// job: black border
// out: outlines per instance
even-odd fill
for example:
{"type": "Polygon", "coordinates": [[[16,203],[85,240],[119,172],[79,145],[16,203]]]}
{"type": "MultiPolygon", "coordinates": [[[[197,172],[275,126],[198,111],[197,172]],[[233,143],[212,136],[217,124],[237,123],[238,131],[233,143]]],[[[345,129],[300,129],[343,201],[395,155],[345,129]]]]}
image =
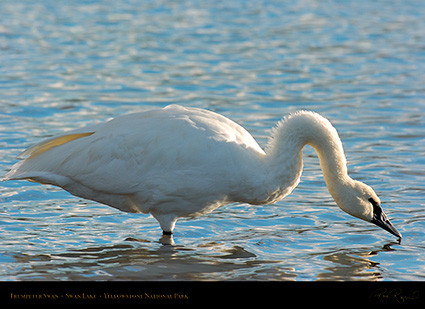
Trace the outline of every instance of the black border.
{"type": "Polygon", "coordinates": [[[396,304],[417,305],[425,305],[425,282],[267,282],[245,281],[181,281],[139,281],[125,282],[121,281],[103,282],[76,281],[58,282],[41,282],[0,282],[0,298],[1,304],[7,304],[11,307],[19,305],[35,305],[82,304],[86,305],[109,304],[159,305],[164,304],[186,305],[235,304],[239,305],[266,304],[273,304],[281,306],[334,304],[345,305],[392,305],[396,304]]]}

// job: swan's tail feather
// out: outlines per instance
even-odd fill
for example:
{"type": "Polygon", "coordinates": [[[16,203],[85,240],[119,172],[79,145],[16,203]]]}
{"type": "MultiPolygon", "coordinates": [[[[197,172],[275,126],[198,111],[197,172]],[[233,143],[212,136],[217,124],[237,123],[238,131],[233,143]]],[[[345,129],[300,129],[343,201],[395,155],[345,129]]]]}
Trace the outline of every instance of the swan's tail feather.
{"type": "Polygon", "coordinates": [[[95,133],[93,132],[86,132],[82,133],[78,133],[70,134],[63,135],[49,139],[33,146],[23,152],[18,156],[25,159],[15,164],[9,172],[4,176],[3,181],[11,180],[16,179],[23,179],[30,180],[42,183],[46,183],[45,178],[46,175],[43,174],[43,169],[39,170],[40,166],[34,167],[28,164],[31,160],[40,155],[55,147],[62,145],[80,138],[89,136],[95,133]],[[39,180],[40,176],[42,178],[39,180]]]}
{"type": "Polygon", "coordinates": [[[67,143],[74,140],[94,134],[94,132],[89,132],[85,133],[80,133],[64,135],[50,139],[49,139],[30,148],[24,151],[20,156],[21,157],[28,157],[27,160],[30,160],[35,157],[53,148],[67,143]]]}

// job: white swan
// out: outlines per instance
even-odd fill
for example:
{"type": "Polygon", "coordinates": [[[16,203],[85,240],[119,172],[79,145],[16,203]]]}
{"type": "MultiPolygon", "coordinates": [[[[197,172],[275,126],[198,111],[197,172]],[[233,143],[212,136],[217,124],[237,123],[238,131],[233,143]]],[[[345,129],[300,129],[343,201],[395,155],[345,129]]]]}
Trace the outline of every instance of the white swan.
{"type": "Polygon", "coordinates": [[[172,234],[176,220],[180,217],[192,217],[208,213],[221,206],[234,202],[243,202],[253,204],[270,204],[280,200],[291,192],[299,182],[302,170],[302,149],[307,143],[316,150],[328,189],[340,208],[351,215],[375,224],[401,238],[400,234],[382,211],[379,198],[370,187],[348,177],[343,147],[337,132],[328,120],[313,112],[301,111],[284,118],[273,130],[268,146],[264,151],[246,130],[226,117],[207,110],[170,105],[164,108],[122,116],[106,122],[71,131],[63,135],[49,139],[25,151],[26,159],[15,164],[3,180],[22,179],[59,186],[77,196],[97,201],[127,212],[151,213],[158,221],[165,235],[172,234]]]}

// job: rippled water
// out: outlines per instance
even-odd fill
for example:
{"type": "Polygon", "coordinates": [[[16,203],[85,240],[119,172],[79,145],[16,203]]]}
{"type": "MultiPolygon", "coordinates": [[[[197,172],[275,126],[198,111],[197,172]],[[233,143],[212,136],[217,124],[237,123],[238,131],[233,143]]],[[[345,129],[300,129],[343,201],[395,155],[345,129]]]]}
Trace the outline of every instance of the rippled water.
{"type": "Polygon", "coordinates": [[[304,152],[305,168],[299,187],[287,198],[271,206],[229,205],[203,217],[178,221],[173,246],[160,243],[161,230],[155,220],[147,215],[126,214],[94,202],[74,197],[58,188],[19,181],[0,183],[0,280],[385,280],[425,280],[425,274],[425,158],[425,6],[419,1],[167,1],[38,1],[0,1],[0,171],[2,177],[25,148],[49,136],[115,116],[175,103],[209,109],[222,113],[244,126],[264,145],[271,127],[285,114],[300,109],[315,110],[332,120],[342,137],[352,177],[372,185],[381,197],[385,211],[404,237],[400,245],[389,233],[340,211],[327,192],[316,154],[308,146],[304,152]]]}

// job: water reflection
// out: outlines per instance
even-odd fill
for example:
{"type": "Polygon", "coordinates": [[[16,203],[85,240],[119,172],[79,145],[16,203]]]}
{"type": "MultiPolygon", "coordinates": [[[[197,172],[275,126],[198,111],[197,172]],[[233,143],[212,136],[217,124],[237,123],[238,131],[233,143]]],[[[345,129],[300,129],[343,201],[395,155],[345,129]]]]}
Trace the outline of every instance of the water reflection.
{"type": "MultiPolygon", "coordinates": [[[[174,239],[173,235],[164,235],[164,234],[159,238],[158,243],[165,245],[175,245],[174,239]]],[[[144,242],[149,242],[151,241],[139,238],[138,238],[129,237],[124,240],[126,241],[144,242]]]]}
{"type": "MultiPolygon", "coordinates": [[[[20,253],[9,255],[15,262],[24,265],[19,272],[20,280],[168,280],[231,280],[290,280],[303,279],[300,275],[303,271],[299,266],[291,267],[290,263],[278,260],[266,260],[259,256],[248,247],[217,242],[199,243],[194,246],[175,244],[172,236],[165,235],[158,242],[145,239],[128,238],[118,244],[99,246],[91,246],[81,249],[67,251],[59,253],[29,254],[20,253]]],[[[325,266],[316,274],[316,280],[320,281],[339,280],[370,280],[374,281],[384,279],[383,270],[378,262],[371,260],[382,252],[398,251],[392,247],[397,242],[391,242],[384,245],[379,250],[362,249],[341,249],[331,253],[324,254],[314,253],[325,266]]]]}
{"type": "Polygon", "coordinates": [[[160,243],[164,245],[173,245],[175,244],[174,240],[173,235],[162,235],[160,239],[159,240],[160,243]]]}
{"type": "Polygon", "coordinates": [[[384,245],[382,249],[370,251],[357,251],[343,250],[323,256],[324,260],[332,263],[332,265],[324,268],[325,272],[321,272],[317,276],[318,281],[335,280],[340,280],[344,281],[349,280],[364,280],[371,281],[382,280],[384,277],[380,268],[380,263],[372,261],[368,258],[378,255],[380,252],[389,251],[396,251],[391,246],[399,243],[397,242],[391,242],[384,245]]]}
{"type": "Polygon", "coordinates": [[[180,245],[158,244],[154,250],[152,242],[145,240],[129,239],[124,243],[113,245],[88,247],[80,250],[71,250],[67,252],[37,255],[19,253],[11,255],[15,262],[26,266],[19,270],[20,280],[90,280],[212,280],[252,279],[261,280],[293,280],[297,277],[294,268],[278,265],[280,261],[266,261],[259,259],[245,248],[239,246],[225,247],[221,244],[212,244],[199,248],[192,248],[180,245]],[[264,271],[264,265],[272,266],[264,271]]]}

